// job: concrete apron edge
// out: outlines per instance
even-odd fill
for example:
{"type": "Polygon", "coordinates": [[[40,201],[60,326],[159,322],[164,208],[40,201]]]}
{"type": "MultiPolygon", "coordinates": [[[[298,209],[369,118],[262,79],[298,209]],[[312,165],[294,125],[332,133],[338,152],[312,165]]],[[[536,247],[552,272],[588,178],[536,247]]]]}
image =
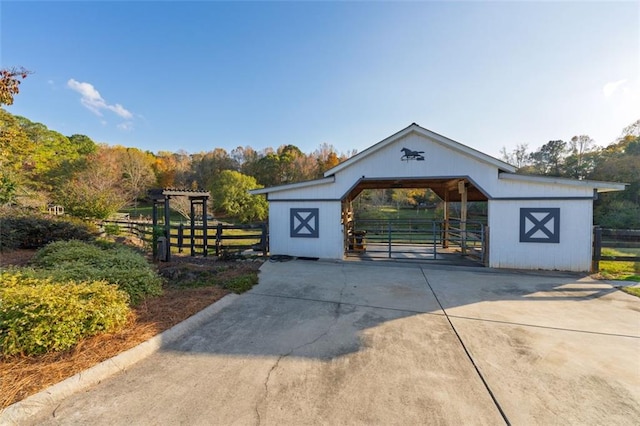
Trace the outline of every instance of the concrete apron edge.
{"type": "Polygon", "coordinates": [[[117,373],[124,371],[139,361],[153,354],[163,346],[176,340],[207,321],[214,315],[235,301],[240,296],[235,294],[229,294],[206,308],[167,330],[138,345],[43,390],[11,405],[0,411],[0,425],[16,425],[24,423],[27,419],[60,402],[67,397],[100,382],[117,373]]]}

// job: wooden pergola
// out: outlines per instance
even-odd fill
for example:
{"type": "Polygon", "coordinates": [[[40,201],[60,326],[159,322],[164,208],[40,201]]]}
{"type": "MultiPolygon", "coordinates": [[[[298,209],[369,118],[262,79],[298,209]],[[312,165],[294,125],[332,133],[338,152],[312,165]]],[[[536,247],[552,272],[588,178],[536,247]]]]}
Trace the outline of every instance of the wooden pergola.
{"type": "MultiPolygon", "coordinates": [[[[207,257],[207,202],[210,196],[210,192],[199,190],[191,190],[166,188],[164,189],[152,189],[147,192],[153,203],[152,218],[154,231],[157,229],[158,221],[158,206],[164,206],[164,226],[163,235],[165,239],[165,252],[164,261],[169,261],[171,254],[170,211],[170,199],[177,197],[188,197],[190,204],[191,252],[191,256],[195,256],[195,240],[194,236],[196,227],[195,220],[197,206],[201,207],[202,214],[203,248],[203,256],[207,257]]],[[[158,245],[154,232],[153,255],[154,259],[158,257],[158,245]]]]}

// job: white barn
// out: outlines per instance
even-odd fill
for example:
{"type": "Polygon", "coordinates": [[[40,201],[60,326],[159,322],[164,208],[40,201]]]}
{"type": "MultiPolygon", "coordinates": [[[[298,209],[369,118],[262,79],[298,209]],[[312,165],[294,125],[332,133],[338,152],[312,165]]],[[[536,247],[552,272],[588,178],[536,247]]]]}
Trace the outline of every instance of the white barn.
{"type": "MultiPolygon", "coordinates": [[[[461,223],[466,223],[466,202],[471,201],[487,201],[487,243],[484,259],[486,266],[501,268],[588,271],[591,265],[593,200],[599,192],[624,190],[625,184],[548,177],[517,175],[513,166],[421,127],[414,123],[327,171],[322,179],[250,191],[254,194],[265,194],[269,203],[269,233],[271,253],[291,256],[344,259],[349,243],[351,203],[364,188],[430,188],[444,201],[445,207],[451,202],[459,202],[461,207],[461,223]]],[[[449,218],[446,207],[445,219],[449,218]]]]}

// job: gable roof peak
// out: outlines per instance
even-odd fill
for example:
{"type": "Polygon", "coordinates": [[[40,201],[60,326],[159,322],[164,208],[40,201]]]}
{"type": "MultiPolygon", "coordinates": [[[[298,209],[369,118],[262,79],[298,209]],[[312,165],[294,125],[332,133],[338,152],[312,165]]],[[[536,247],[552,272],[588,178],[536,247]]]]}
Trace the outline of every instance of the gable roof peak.
{"type": "Polygon", "coordinates": [[[324,174],[325,177],[330,176],[365,158],[383,148],[412,133],[418,134],[441,145],[482,162],[489,164],[495,167],[500,171],[515,173],[516,169],[514,166],[483,153],[446,137],[422,127],[414,122],[412,124],[357,154],[347,160],[328,170],[324,174]]]}

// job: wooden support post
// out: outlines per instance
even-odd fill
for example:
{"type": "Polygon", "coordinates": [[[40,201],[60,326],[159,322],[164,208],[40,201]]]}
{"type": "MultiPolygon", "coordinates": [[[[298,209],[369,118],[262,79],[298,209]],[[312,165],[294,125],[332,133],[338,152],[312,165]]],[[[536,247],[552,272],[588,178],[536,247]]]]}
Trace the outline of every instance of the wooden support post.
{"type": "Polygon", "coordinates": [[[203,256],[207,258],[208,252],[208,231],[207,208],[207,203],[205,198],[204,198],[202,199],[201,200],[202,206],[203,228],[203,256]]]}
{"type": "Polygon", "coordinates": [[[194,200],[190,198],[190,247],[191,257],[195,256],[195,211],[194,200]]]}
{"type": "Polygon", "coordinates": [[[442,246],[444,249],[448,248],[449,242],[449,232],[448,234],[449,226],[449,216],[450,212],[449,199],[449,193],[447,189],[445,189],[445,197],[443,211],[443,227],[442,242],[442,246]]]}
{"type": "Polygon", "coordinates": [[[152,249],[153,259],[157,261],[158,254],[157,239],[157,235],[156,231],[158,222],[158,205],[157,200],[153,200],[152,213],[152,249]]]}
{"type": "Polygon", "coordinates": [[[458,190],[461,196],[461,220],[460,224],[461,242],[461,252],[463,255],[466,254],[466,242],[467,236],[466,232],[467,210],[467,186],[464,180],[458,181],[458,190]]]}
{"type": "Polygon", "coordinates": [[[166,239],[166,261],[170,261],[171,253],[171,246],[170,223],[170,197],[166,195],[164,202],[164,232],[166,239]]]}

